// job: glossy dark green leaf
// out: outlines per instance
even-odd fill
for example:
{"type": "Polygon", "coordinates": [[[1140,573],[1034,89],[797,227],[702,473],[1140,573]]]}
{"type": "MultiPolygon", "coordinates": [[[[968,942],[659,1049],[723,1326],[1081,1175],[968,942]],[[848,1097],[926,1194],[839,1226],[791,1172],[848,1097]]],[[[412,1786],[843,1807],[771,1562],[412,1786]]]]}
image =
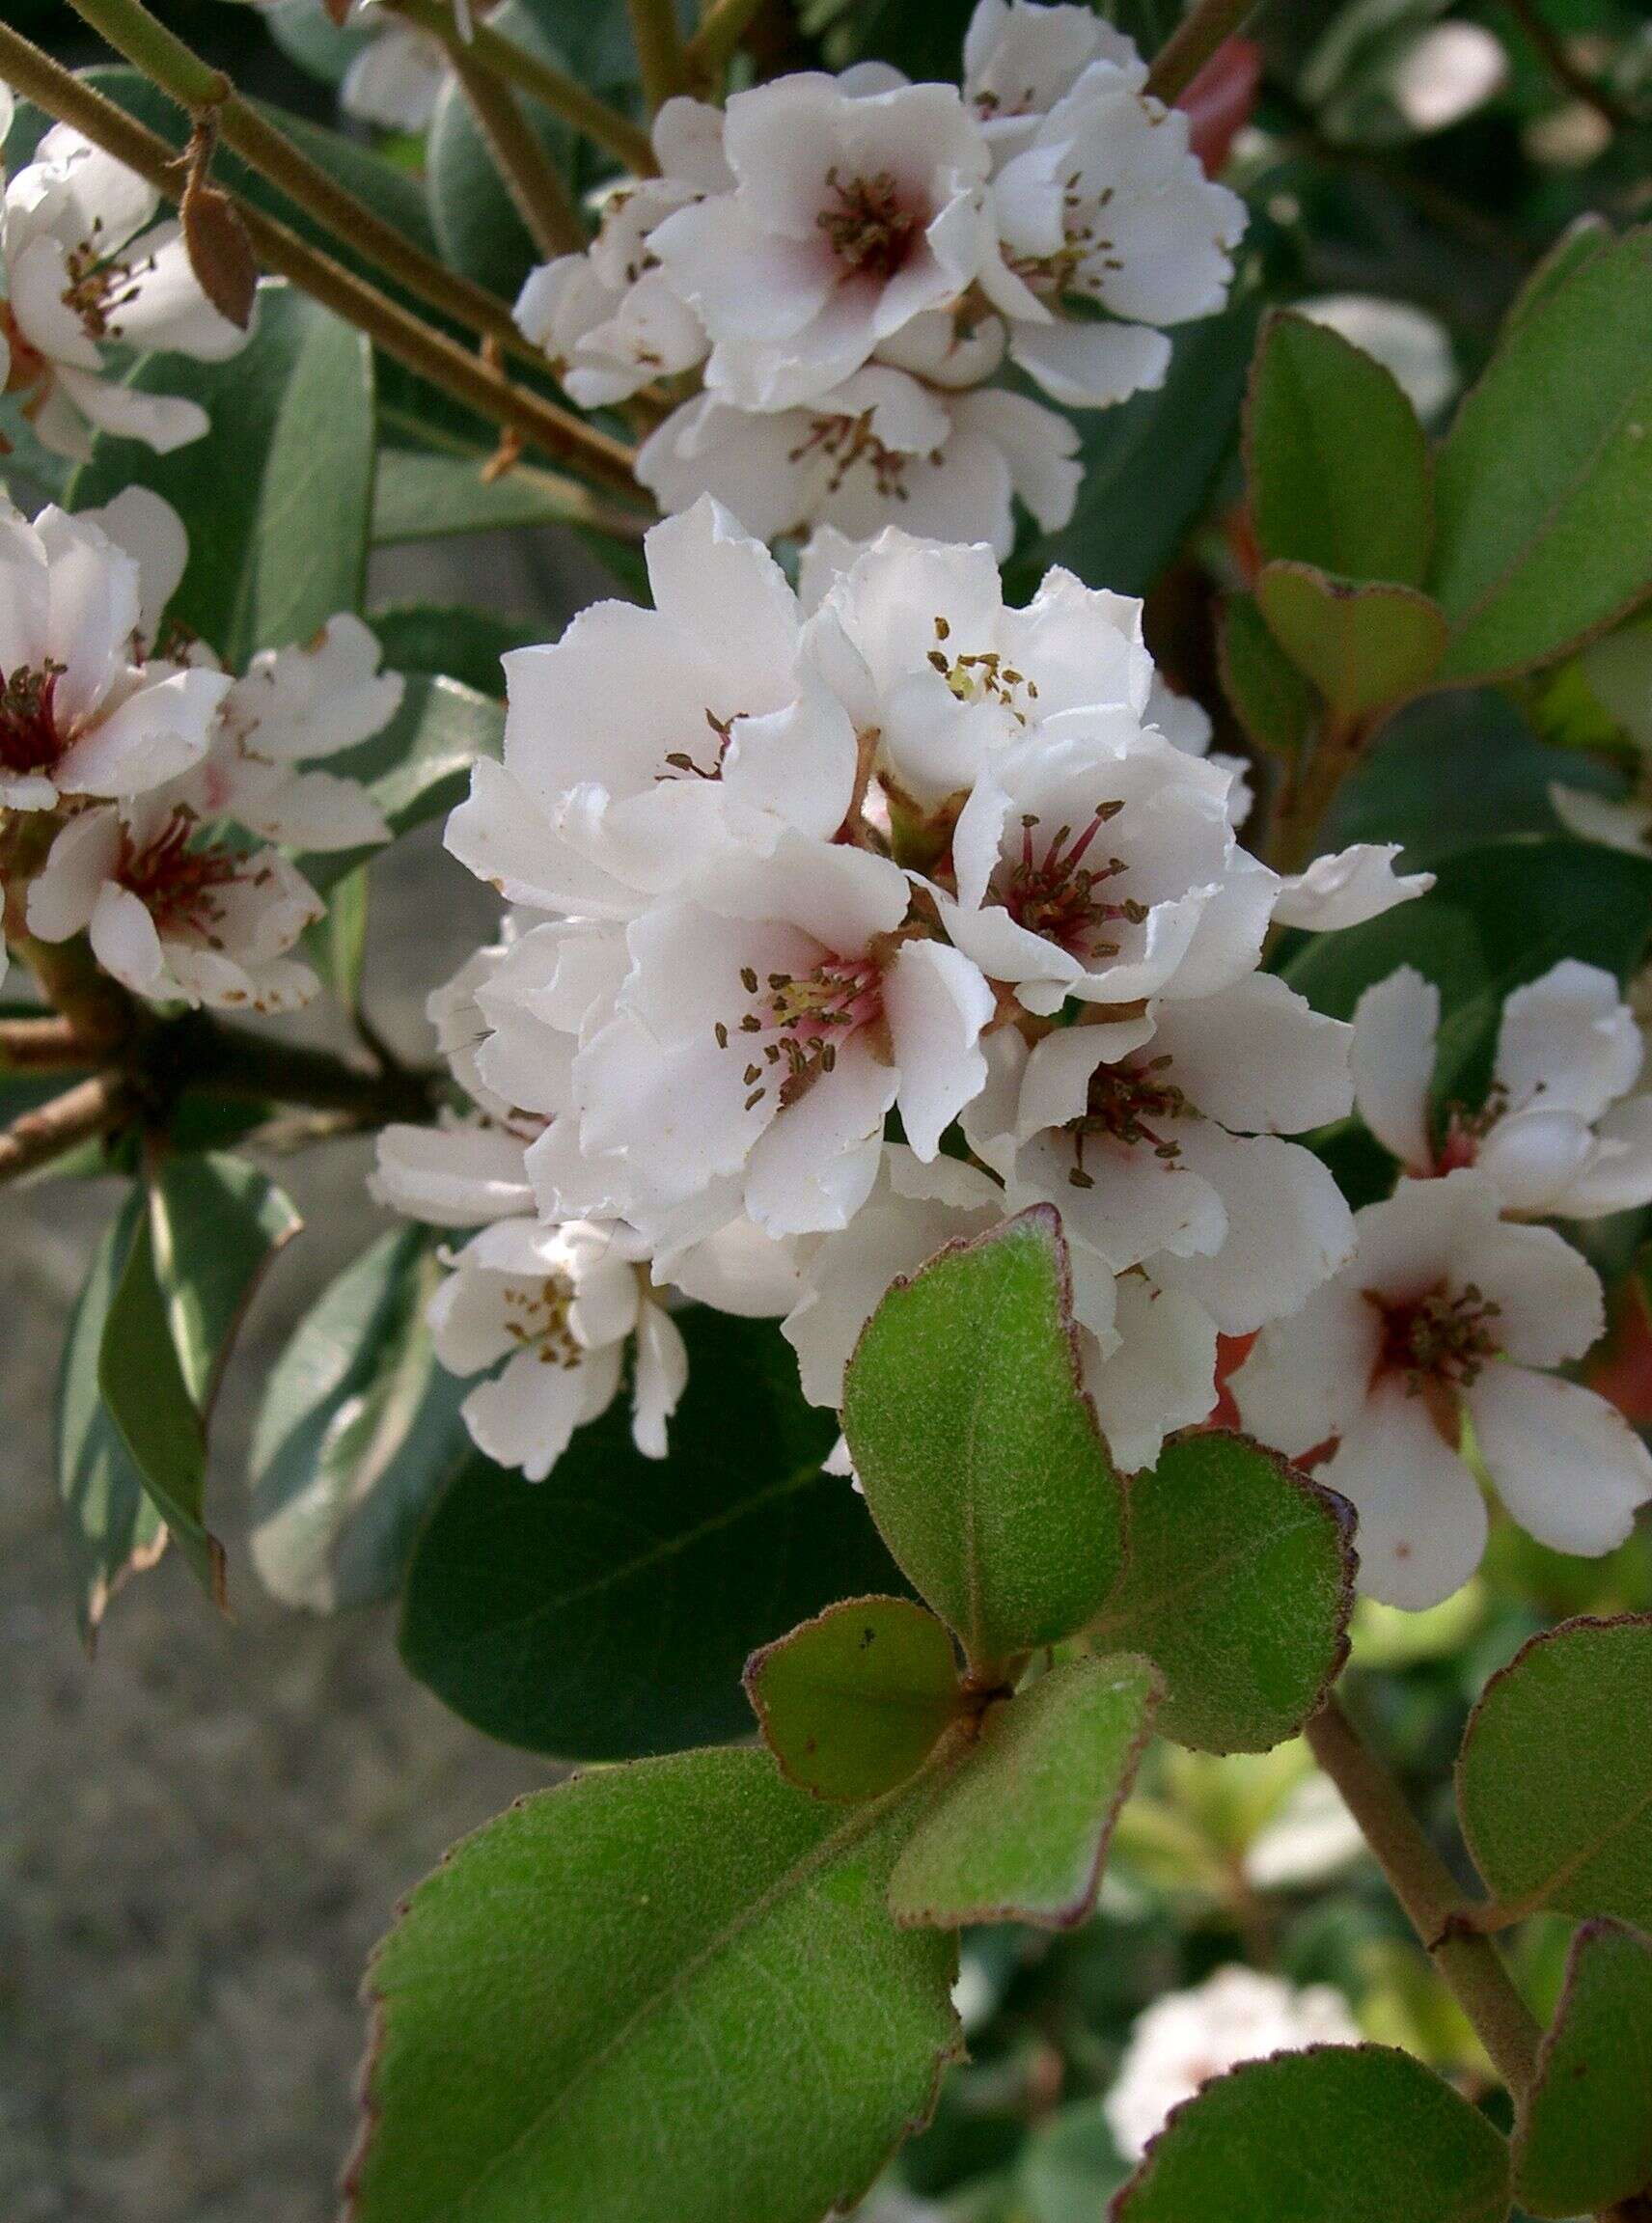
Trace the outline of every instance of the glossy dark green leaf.
{"type": "Polygon", "coordinates": [[[613,1758],[664,1750],[750,1730],[740,1673],[752,1651],[842,1596],[898,1589],[898,1577],[850,1485],[820,1470],[836,1434],[832,1415],[802,1402],[793,1358],[773,1326],[697,1308],[681,1316],[690,1357],[689,1386],[671,1424],[671,1456],[652,1462],[634,1449],[624,1398],[579,1434],[544,1482],[531,1484],[477,1456],[462,1465],[421,1533],[408,1571],[399,1641],[409,1668],[462,1717],[504,1741],[567,1757],[613,1758]]]}
{"type": "Polygon", "coordinates": [[[1123,1579],[1096,1626],[1092,1640],[1098,1649],[1141,1652],[1160,1667],[1168,1685],[1156,1724],[1159,1731],[1199,1750],[1264,1751],[1295,1735],[1323,1701],[1346,1656],[1355,1563],[1350,1508],[1267,1449],[1244,1438],[1214,1430],[1168,1445],[1155,1468],[1133,1478],[1130,1491],[1130,1551],[1123,1579]]]}
{"type": "Polygon", "coordinates": [[[1440,452],[1437,476],[1438,536],[1429,588],[1446,611],[1453,631],[1440,676],[1460,681],[1501,676],[1547,663],[1652,591],[1652,227],[1642,227],[1566,268],[1518,315],[1478,384],[1464,401],[1440,452]]]}
{"type": "Polygon", "coordinates": [[[248,1303],[274,1254],[295,1236],[303,1222],[289,1199],[259,1168],[222,1152],[169,1156],[160,1166],[149,1192],[154,1264],[172,1338],[190,1400],[205,1417],[210,1414],[215,1389],[248,1303]]]}
{"type": "Polygon", "coordinates": [[[1443,613],[1428,597],[1405,586],[1357,584],[1298,563],[1267,563],[1256,582],[1256,604],[1275,640],[1300,672],[1309,678],[1333,714],[1343,721],[1362,718],[1421,691],[1438,666],[1446,643],[1446,626],[1443,613]]]}
{"type": "Polygon", "coordinates": [[[1250,379],[1246,419],[1246,456],[1252,516],[1263,557],[1290,561],[1351,580],[1419,586],[1426,577],[1432,535],[1432,501],[1426,442],[1415,411],[1390,371],[1337,333],[1296,314],[1275,313],[1264,326],[1250,379]]]}
{"type": "Polygon", "coordinates": [[[752,1656],[743,1680],[764,1740],[786,1777],[819,1796],[845,1802],[879,1796],[912,1777],[958,1713],[960,1701],[956,1658],[946,1627],[920,1605],[907,1599],[873,1597],[840,1602],[752,1656]]]}
{"type": "Polygon", "coordinates": [[[957,1633],[976,1667],[991,1667],[1025,1650],[1061,1639],[1090,1620],[1112,1591],[1123,1563],[1124,1493],[1079,1381],[1064,1240],[1054,1209],[1038,1206],[978,1240],[951,1247],[886,1296],[864,1331],[845,1375],[843,1426],[871,1514],[913,1585],[957,1633]]]}
{"type": "Polygon", "coordinates": [[[1068,1928],[1085,1919],[1093,1905],[1111,1833],[1151,1730],[1162,1683],[1154,1666],[1140,1658],[1076,1659],[1055,1665],[1017,1696],[997,1701],[985,1713],[977,1742],[959,1749],[897,1860],[890,1880],[890,1907],[899,1923],[947,1928],[1010,1919],[1048,1928],[1068,1928]]]}
{"type": "MultiPolygon", "coordinates": [[[[402,835],[434,818],[445,816],[467,793],[472,766],[482,755],[498,757],[503,745],[504,718],[502,704],[450,678],[410,675],[399,712],[379,735],[329,760],[329,769],[361,782],[379,803],[394,837],[402,835]]],[[[321,893],[379,852],[372,847],[309,856],[300,860],[305,875],[321,893]]]]}
{"type": "Polygon", "coordinates": [[[1248,739],[1256,749],[1289,759],[1300,752],[1312,730],[1317,709],[1314,692],[1269,630],[1253,594],[1235,591],[1223,598],[1219,646],[1221,676],[1225,694],[1248,739]]]}
{"type": "Polygon", "coordinates": [[[364,337],[300,293],[270,282],[261,288],[257,330],[246,349],[223,364],[199,364],[178,356],[146,358],[134,376],[147,389],[188,395],[207,409],[212,425],[206,436],[163,456],[134,442],[100,437],[73,484],[73,507],[97,506],[133,481],[151,486],[178,509],[189,534],[189,563],[169,614],[206,640],[230,664],[240,665],[257,649],[307,640],[335,613],[359,608],[365,575],[372,480],[373,414],[372,355],[364,337]]]}
{"type": "Polygon", "coordinates": [[[948,1991],[956,1970],[955,1939],[895,1928],[883,1904],[887,1878],[907,1825],[900,1797],[842,1814],[785,1781],[761,1752],[716,1749],[592,1773],[523,1801],[462,1845],[418,1891],[369,1970],[374,2022],[363,2140],[347,2179],[347,2214],[363,2223],[524,2223],[529,2216],[612,2223],[669,2216],[681,2223],[811,2223],[860,2196],[904,2133],[928,2118],[942,2067],[962,2048],[948,1991]]]}
{"type": "Polygon", "coordinates": [[[543,622],[514,619],[471,607],[407,603],[374,613],[371,622],[383,647],[386,666],[401,672],[449,677],[492,700],[501,700],[506,693],[501,659],[505,653],[542,640],[548,628],[543,622]]]}
{"type": "Polygon", "coordinates": [[[403,1227],[374,1243],[320,1295],[271,1369],[256,1422],[250,1463],[254,1523],[249,1552],[262,1581],[282,1603],[325,1611],[373,1603],[398,1591],[419,1523],[471,1448],[458,1409],[467,1386],[437,1364],[423,1312],[439,1276],[427,1237],[419,1227],[403,1227]]]}
{"type": "Polygon", "coordinates": [[[1611,1916],[1645,1929],[1652,1924],[1652,1742],[1644,1733],[1652,1713],[1652,1615],[1603,1621],[1574,1619],[1534,1638],[1486,1687],[1466,1729],[1457,1770],[1458,1808],[1465,1839],[1491,1892],[1503,1908],[1611,1916]]]}
{"type": "MultiPolygon", "coordinates": [[[[449,75],[437,99],[426,143],[426,181],[430,218],[444,261],[505,299],[513,300],[530,271],[546,258],[535,245],[509,192],[457,77],[449,75]]],[[[489,27],[561,69],[566,59],[538,27],[533,12],[516,0],[506,0],[489,14],[489,27]]],[[[519,102],[521,113],[554,169],[565,171],[572,148],[569,130],[534,101],[519,102]]]]}
{"type": "MultiPolygon", "coordinates": [[[[482,476],[489,453],[441,453],[407,448],[388,448],[380,453],[372,523],[372,541],[380,545],[422,540],[456,534],[525,527],[580,526],[600,531],[604,518],[620,513],[620,505],[607,502],[583,484],[524,461],[490,481],[482,476]]],[[[647,513],[638,508],[628,535],[637,540],[636,524],[647,521],[647,513]]]]}
{"type": "Polygon", "coordinates": [[[1109,2213],[1119,2223],[1501,2223],[1509,2208],[1509,2156],[1505,2140],[1476,2109],[1415,2058],[1387,2046],[1321,2046],[1248,2063],[1212,2082],[1177,2110],[1109,2213]]]}
{"type": "Polygon", "coordinates": [[[1522,2206],[1534,2216],[1562,2218],[1606,2211],[1652,2186],[1652,1943],[1640,1933],[1609,1920],[1588,1921],[1575,1935],[1569,1950],[1565,1981],[1554,2022],[1543,2040],[1534,2079],[1520,2106],[1517,2123],[1515,2189],[1522,2206]]]}

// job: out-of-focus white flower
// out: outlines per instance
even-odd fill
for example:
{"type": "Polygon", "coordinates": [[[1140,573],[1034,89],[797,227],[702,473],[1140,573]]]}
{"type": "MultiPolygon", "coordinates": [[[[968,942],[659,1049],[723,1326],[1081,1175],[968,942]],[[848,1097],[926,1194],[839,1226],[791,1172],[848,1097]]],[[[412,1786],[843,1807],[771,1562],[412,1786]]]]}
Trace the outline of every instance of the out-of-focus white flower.
{"type": "Polygon", "coordinates": [[[86,930],[98,964],[132,992],[152,1002],[277,1012],[304,1004],[318,989],[315,974],[288,953],[325,907],[302,875],[274,849],[246,854],[206,837],[192,811],[160,796],[81,810],[58,833],[43,867],[28,888],[27,918],[31,934],[53,943],[86,930]]]}
{"type": "MultiPolygon", "coordinates": [[[[1643,618],[1620,627],[1584,649],[1579,659],[1585,686],[1634,749],[1652,761],[1652,622],[1643,618]]],[[[1643,762],[1627,795],[1612,798],[1558,782],[1549,788],[1553,806],[1565,827],[1579,837],[1643,857],[1652,853],[1652,781],[1643,762]]]]}
{"type": "Polygon", "coordinates": [[[1295,312],[1333,330],[1388,369],[1425,424],[1438,422],[1462,383],[1448,331],[1438,318],[1410,303],[1355,293],[1318,295],[1292,303],[1295,312]]]}
{"type": "Polygon", "coordinates": [[[59,124],[46,133],[33,161],[9,180],[0,215],[0,261],[7,298],[0,302],[0,389],[21,396],[22,409],[44,447],[75,460],[89,454],[94,430],[104,430],[167,452],[203,435],[207,415],[193,399],[146,393],[108,375],[103,347],[115,342],[142,352],[177,352],[213,363],[234,356],[250,336],[213,308],[195,277],[178,223],[151,224],[160,199],[154,189],[69,127],[59,124]]]}
{"type": "Polygon", "coordinates": [[[372,33],[370,40],[350,60],[339,89],[340,106],[353,119],[384,129],[418,134],[429,127],[439,98],[452,74],[448,56],[439,40],[368,0],[357,0],[346,20],[351,30],[372,33]]]}
{"type": "Polygon", "coordinates": [[[935,84],[861,92],[824,75],[804,72],[736,95],[728,102],[723,148],[734,186],[668,216],[650,234],[649,245],[677,291],[697,311],[713,342],[705,378],[711,390],[745,408],[781,410],[837,388],[915,318],[956,302],[977,274],[987,243],[982,203],[988,152],[955,88],[935,84]]]}
{"type": "Polygon", "coordinates": [[[1081,477],[1076,431],[1066,419],[1019,394],[993,385],[947,391],[876,361],[804,405],[767,413],[740,408],[708,392],[682,404],[647,437],[636,458],[636,476],[667,511],[679,510],[707,492],[730,508],[758,538],[773,539],[823,525],[863,540],[895,518],[913,532],[952,541],[987,540],[999,559],[1008,554],[1014,535],[1013,501],[1018,497],[1044,531],[1055,531],[1070,519],[1081,477]]]}
{"type": "Polygon", "coordinates": [[[1001,162],[1030,140],[1046,115],[1090,72],[1090,81],[1113,79],[1134,93],[1144,83],[1147,69],[1132,41],[1087,5],[1036,5],[1033,0],[978,0],[966,33],[963,52],[965,99],[1001,162]]]}
{"type": "Polygon", "coordinates": [[[1394,63],[1388,87],[1395,107],[1414,131],[1423,135],[1447,128],[1473,113],[1500,91],[1510,73],[1507,51],[1493,32],[1479,24],[1455,19],[1427,27],[1406,45],[1394,63]]]}
{"type": "Polygon", "coordinates": [[[1321,1882],[1361,1856],[1366,1848],[1363,1834],[1331,1778],[1316,1770],[1305,1776],[1290,1793],[1282,1807],[1267,1822],[1246,1849],[1242,1865],[1246,1879],[1256,1889],[1291,1889],[1321,1882]]]}
{"type": "Polygon", "coordinates": [[[1422,1178],[1473,1164],[1489,1179],[1507,1213],[1583,1220],[1602,1217],[1652,1201],[1652,1096],[1633,1094],[1645,1054],[1639,1029],[1611,974],[1576,960],[1564,960],[1506,999],[1487,1103],[1478,1113],[1454,1109],[1438,1138],[1431,1127],[1428,1099],[1435,1062],[1440,1011],[1439,989],[1409,966],[1365,991],[1355,1009],[1355,1105],[1366,1124],[1412,1176],[1422,1178]]]}
{"type": "Polygon", "coordinates": [[[140,566],[94,519],[48,508],[31,524],[8,506],[0,508],[0,805],[14,810],[50,810],[61,796],[132,797],[174,779],[205,755],[216,711],[231,682],[221,673],[138,660],[145,610],[140,566]]]}
{"type": "Polygon", "coordinates": [[[1478,1566],[1488,1530],[1485,1500],[1464,1451],[1464,1417],[1472,1424],[1473,1451],[1508,1511],[1534,1537],[1555,1549],[1592,1557],[1611,1550],[1629,1534],[1636,1507],[1652,1496],[1652,1458],[1619,1413],[1603,1398],[1548,1371],[1583,1356],[1604,1329],[1604,1300],[1595,1271],[1551,1228],[1503,1221],[1499,1191],[1478,1167],[1464,1167],[1435,1181],[1403,1181],[1393,1196],[1356,1214],[1356,1255],[1291,1318],[1267,1325],[1230,1383],[1246,1429],[1294,1458],[1336,1440],[1320,1477],[1357,1508],[1360,1588],[1388,1604],[1420,1610],[1459,1589],[1478,1566]]]}
{"type": "Polygon", "coordinates": [[[1229,1965],[1194,1989],[1161,1997],[1138,2017],[1115,2084],[1104,2101],[1104,2112],[1122,2155],[1138,2160],[1172,2112],[1210,2080],[1248,2061],[1316,2045],[1358,2044],[1361,2034],[1343,1994],[1326,1985],[1302,1988],[1240,1965],[1229,1965]]]}

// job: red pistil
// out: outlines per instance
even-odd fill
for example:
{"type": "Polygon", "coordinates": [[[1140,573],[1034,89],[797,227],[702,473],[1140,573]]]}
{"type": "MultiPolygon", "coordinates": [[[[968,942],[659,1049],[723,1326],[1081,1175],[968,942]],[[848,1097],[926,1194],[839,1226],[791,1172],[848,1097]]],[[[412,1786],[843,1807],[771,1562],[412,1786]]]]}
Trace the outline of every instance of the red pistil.
{"type": "Polygon", "coordinates": [[[1471,1282],[1453,1296],[1443,1279],[1418,1297],[1395,1301],[1372,1290],[1364,1292],[1365,1300],[1380,1314],[1383,1335],[1372,1382],[1387,1374],[1402,1377],[1409,1394],[1418,1394],[1435,1384],[1452,1391],[1471,1386],[1487,1362],[1501,1354],[1491,1325],[1501,1314],[1501,1305],[1486,1299],[1477,1285],[1471,1282]]]}
{"type": "Polygon", "coordinates": [[[49,771],[63,754],[65,742],[56,726],[54,700],[57,682],[67,667],[49,660],[40,669],[19,665],[0,682],[0,765],[14,776],[49,771]]]}
{"type": "Polygon", "coordinates": [[[1101,1065],[1089,1081],[1088,1112],[1065,1128],[1074,1140],[1075,1164],[1067,1178],[1072,1186],[1088,1190],[1096,1184],[1084,1166],[1085,1141],[1092,1135],[1104,1136],[1131,1148],[1146,1145],[1158,1160],[1170,1163],[1180,1156],[1181,1142],[1159,1132],[1157,1122],[1201,1116],[1182,1089],[1165,1077],[1171,1059],[1164,1054],[1138,1064],[1101,1065]]]}
{"type": "Polygon", "coordinates": [[[236,881],[246,861],[228,849],[191,846],[197,823],[193,812],[181,807],[175,810],[160,834],[139,847],[124,830],[114,875],[118,882],[146,905],[159,932],[190,930],[216,947],[215,932],[224,913],[217,892],[236,881]]]}
{"type": "Polygon", "coordinates": [[[854,274],[866,273],[887,281],[903,266],[920,225],[919,215],[902,206],[895,178],[889,171],[845,179],[835,165],[827,174],[825,181],[833,204],[817,212],[815,223],[825,234],[836,257],[854,274]]]}
{"type": "Polygon", "coordinates": [[[794,1105],[820,1077],[833,1071],[840,1046],[862,1029],[877,1024],[883,1016],[880,969],[873,959],[827,957],[807,975],[771,973],[764,988],[754,967],[741,969],[741,989],[757,1002],[738,1022],[734,1031],[719,1021],[714,1029],[719,1048],[730,1049],[735,1032],[748,1036],[770,1035],[761,1045],[747,1043],[752,1056],[743,1075],[749,1090],[744,1109],[752,1110],[765,1097],[772,1083],[778,1083],[777,1107],[783,1110],[794,1105]]]}
{"type": "Polygon", "coordinates": [[[1059,827],[1041,858],[1036,856],[1033,836],[1040,822],[1034,813],[1023,817],[1020,858],[1002,863],[991,878],[990,892],[1023,928],[1074,953],[1092,957],[1116,954],[1118,944],[1094,940],[1097,929],[1119,919],[1138,925],[1148,917],[1146,906],[1130,899],[1110,903],[1095,892],[1128,868],[1124,860],[1115,856],[1094,866],[1083,862],[1101,828],[1123,810],[1121,801],[1099,803],[1090,821],[1075,835],[1069,824],[1059,827]]]}

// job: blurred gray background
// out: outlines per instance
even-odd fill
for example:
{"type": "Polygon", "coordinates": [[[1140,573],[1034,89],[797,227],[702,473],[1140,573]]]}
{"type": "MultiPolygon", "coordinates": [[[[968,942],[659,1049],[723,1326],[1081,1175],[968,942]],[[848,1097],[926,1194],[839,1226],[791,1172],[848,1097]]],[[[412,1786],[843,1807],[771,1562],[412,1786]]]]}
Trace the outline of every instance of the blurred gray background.
{"type": "MultiPolygon", "coordinates": [[[[401,1897],[452,1841],[548,1776],[544,1763],[492,1744],[447,1714],[399,1666],[390,1611],[323,1620],[280,1609],[262,1594],[246,1558],[243,1474],[249,1420],[265,1371],[316,1290],[385,1222],[365,1195],[366,1142],[328,1143],[275,1167],[308,1222],[261,1289],[229,1375],[212,1440],[208,1513],[230,1552],[233,1622],[220,1621],[173,1554],[115,1598],[94,1662],[82,1654],[73,1624],[51,1474],[52,1394],[66,1319],[117,1191],[112,1181],[0,1191],[0,1378],[5,1384],[0,1496],[0,2217],[13,2223],[307,2223],[334,2213],[334,2182],[352,2134],[363,1962],[401,1897]]],[[[401,845],[375,868],[367,994],[397,1046],[427,1054],[422,999],[489,930],[497,903],[442,852],[433,830],[401,845]]],[[[546,639],[579,602],[613,589],[565,542],[517,535],[387,556],[375,568],[374,600],[472,600],[510,615],[548,614],[546,639]]]]}

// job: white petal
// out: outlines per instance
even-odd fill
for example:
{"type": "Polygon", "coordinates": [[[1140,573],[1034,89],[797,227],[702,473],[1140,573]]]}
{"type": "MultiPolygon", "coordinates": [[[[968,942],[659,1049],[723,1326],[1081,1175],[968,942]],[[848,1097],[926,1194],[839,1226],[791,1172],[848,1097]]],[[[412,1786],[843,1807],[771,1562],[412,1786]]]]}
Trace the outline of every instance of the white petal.
{"type": "Polygon", "coordinates": [[[1279,977],[1256,973],[1211,997],[1163,1005],[1153,1036],[1153,1052],[1170,1057],[1170,1076],[1204,1115],[1230,1129],[1247,1132],[1303,1132],[1342,1117],[1351,1107],[1350,1028],[1316,1012],[1279,977]]]}
{"type": "Polygon", "coordinates": [[[430,1127],[391,1124],[378,1137],[373,1194],[393,1208],[431,1224],[455,1227],[480,1225],[533,1208],[534,1198],[524,1171],[522,1141],[497,1129],[471,1126],[430,1127]]]}
{"type": "Polygon", "coordinates": [[[1616,1408],[1589,1389],[1514,1365],[1492,1365],[1466,1393],[1480,1455],[1504,1506],[1528,1533],[1555,1550],[1592,1557],[1611,1551],[1631,1534],[1636,1509],[1652,1496],[1652,1456],[1616,1408]]]}
{"type": "Polygon", "coordinates": [[[481,1449],[502,1465],[520,1468],[529,1482],[543,1480],[568,1444],[575,1429],[606,1408],[619,1386],[620,1364],[620,1347],[610,1346],[568,1367],[543,1360],[526,1352],[511,1359],[498,1378],[482,1385],[466,1398],[462,1411],[470,1433],[481,1449]]]}
{"type": "Polygon", "coordinates": [[[159,998],[168,993],[163,947],[148,909],[136,895],[111,881],[105,882],[98,894],[88,927],[93,952],[106,971],[136,994],[159,998]]]}
{"type": "Polygon", "coordinates": [[[1552,1228],[1496,1221],[1458,1243],[1451,1272],[1452,1286],[1475,1285],[1501,1308],[1491,1327],[1505,1356],[1524,1365],[1552,1366],[1582,1357],[1605,1330],[1605,1304],[1599,1276],[1586,1259],[1552,1228]]]}
{"type": "Polygon", "coordinates": [[[1435,883],[1431,872],[1400,876],[1392,870],[1401,846],[1361,844],[1314,860],[1303,873],[1282,880],[1273,915],[1279,923],[1315,931],[1329,931],[1358,925],[1427,892],[1435,883]]]}
{"type": "Polygon", "coordinates": [[[689,1369],[688,1353],[680,1331],[662,1305],[649,1304],[643,1305],[637,1326],[632,1431],[636,1446],[647,1458],[663,1459],[669,1451],[667,1426],[686,1386],[689,1369]]]}
{"type": "Polygon", "coordinates": [[[1163,333],[1134,323],[1063,320],[1045,324],[1017,323],[1010,342],[1010,356],[1056,400],[1069,407],[1107,407],[1122,401],[1138,392],[1162,387],[1170,362],[1170,346],[1163,333]]]}
{"type": "Polygon", "coordinates": [[[821,1077],[797,1103],[776,1117],[751,1151],[745,1182],[746,1205],[753,1219],[772,1236],[826,1231],[846,1225],[865,1201],[876,1177],[884,1118],[895,1100],[896,1075],[851,1042],[831,1072],[821,1077]]]}
{"type": "Polygon", "coordinates": [[[1127,1274],[1117,1283],[1116,1327],[1122,1341],[1115,1352],[1085,1365],[1085,1381],[1117,1467],[1131,1473],[1156,1463],[1167,1434],[1204,1420],[1216,1404],[1217,1332],[1213,1322],[1193,1300],[1177,1292],[1158,1290],[1140,1276],[1127,1274]]]}
{"type": "Polygon", "coordinates": [[[1226,1240],[1212,1257],[1167,1256],[1151,1270],[1166,1286],[1183,1288],[1205,1306],[1224,1334],[1244,1334],[1298,1309],[1354,1252],[1353,1216],[1326,1166],[1306,1148],[1271,1136],[1231,1137],[1209,1121],[1178,1124],[1178,1137],[1188,1167],[1209,1180],[1222,1198],[1228,1223],[1226,1240]]]}
{"type": "Polygon", "coordinates": [[[1435,1064],[1440,1006],[1439,989],[1411,967],[1403,967],[1363,993],[1355,1006],[1352,1058],[1356,1107],[1363,1120],[1381,1143],[1410,1170],[1420,1173],[1432,1168],[1433,1151],[1428,1130],[1428,1095],[1435,1064]]]}
{"type": "Polygon", "coordinates": [[[1420,1611],[1454,1594],[1477,1569],[1489,1527],[1485,1504],[1471,1470],[1435,1430],[1422,1396],[1409,1397],[1398,1384],[1386,1383],[1376,1390],[1345,1433],[1335,1456],[1318,1473],[1327,1486],[1348,1498],[1359,1516],[1356,1536],[1359,1590],[1386,1604],[1420,1611]]]}
{"type": "Polygon", "coordinates": [[[1378,1313],[1340,1278],[1314,1294],[1292,1317],[1263,1327],[1249,1356],[1228,1379],[1245,1429],[1291,1458],[1301,1458],[1341,1431],[1361,1407],[1381,1345],[1378,1313]]]}
{"type": "Polygon", "coordinates": [[[907,1140],[920,1160],[935,1157],[944,1131],[983,1085],[988,1073],[978,1041],[995,1009],[994,996],[975,965],[959,951],[937,942],[904,943],[883,976],[883,999],[899,1070],[898,1107],[907,1140]]]}
{"type": "Polygon", "coordinates": [[[1538,979],[1513,992],[1505,1002],[1494,1071],[1515,1110],[1533,1104],[1575,1111],[1591,1122],[1633,1085],[1644,1056],[1639,1030],[1611,975],[1601,968],[1565,958],[1538,979]]]}

